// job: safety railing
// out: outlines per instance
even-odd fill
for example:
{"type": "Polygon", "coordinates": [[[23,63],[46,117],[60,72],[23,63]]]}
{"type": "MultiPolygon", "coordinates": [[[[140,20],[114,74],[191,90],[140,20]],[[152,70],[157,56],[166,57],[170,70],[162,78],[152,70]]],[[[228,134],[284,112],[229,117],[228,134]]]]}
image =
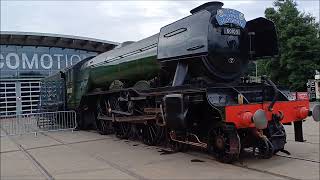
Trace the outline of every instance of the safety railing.
{"type": "Polygon", "coordinates": [[[65,130],[74,130],[77,126],[76,115],[76,111],[58,111],[54,112],[43,112],[39,113],[23,114],[2,118],[0,118],[0,127],[3,132],[1,135],[5,134],[6,135],[21,135],[30,133],[34,133],[36,136],[38,132],[58,131],[65,130]]]}

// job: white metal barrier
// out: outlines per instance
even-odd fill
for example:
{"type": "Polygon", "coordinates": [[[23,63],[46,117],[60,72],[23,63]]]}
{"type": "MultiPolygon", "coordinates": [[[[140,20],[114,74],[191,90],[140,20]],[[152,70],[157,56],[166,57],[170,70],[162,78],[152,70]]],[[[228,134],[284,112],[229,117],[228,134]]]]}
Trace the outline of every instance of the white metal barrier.
{"type": "Polygon", "coordinates": [[[16,115],[10,117],[6,116],[5,118],[0,118],[0,127],[2,132],[5,132],[0,134],[13,135],[19,135],[31,133],[37,134],[39,132],[57,131],[64,130],[74,130],[77,126],[76,115],[76,111],[58,111],[56,112],[48,112],[36,113],[16,115]]]}

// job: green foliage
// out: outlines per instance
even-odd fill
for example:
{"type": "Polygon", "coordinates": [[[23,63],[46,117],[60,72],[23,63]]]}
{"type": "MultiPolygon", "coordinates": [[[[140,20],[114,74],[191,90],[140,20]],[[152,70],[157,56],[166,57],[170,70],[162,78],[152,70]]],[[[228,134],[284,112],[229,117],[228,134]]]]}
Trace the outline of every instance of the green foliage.
{"type": "Polygon", "coordinates": [[[272,80],[278,83],[289,86],[293,90],[302,91],[306,91],[306,83],[308,79],[313,79],[315,70],[320,70],[320,49],[319,26],[314,17],[309,14],[302,13],[297,8],[297,4],[292,0],[285,0],[284,2],[276,0],[273,8],[267,8],[265,11],[265,17],[271,20],[275,23],[277,30],[279,41],[280,57],[278,60],[264,61],[262,60],[258,61],[258,71],[265,73],[270,76],[272,80]]]}

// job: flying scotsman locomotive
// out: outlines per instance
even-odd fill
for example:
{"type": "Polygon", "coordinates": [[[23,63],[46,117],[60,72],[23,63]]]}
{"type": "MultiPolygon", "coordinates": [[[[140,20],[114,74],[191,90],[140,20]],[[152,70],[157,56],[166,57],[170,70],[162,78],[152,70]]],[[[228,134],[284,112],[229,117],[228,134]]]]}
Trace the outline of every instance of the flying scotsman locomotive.
{"type": "Polygon", "coordinates": [[[191,146],[195,146],[207,149],[213,156],[224,162],[230,162],[237,159],[241,151],[246,148],[253,148],[255,153],[262,158],[269,158],[277,152],[283,150],[286,143],[286,134],[283,125],[294,123],[298,130],[305,118],[312,115],[314,119],[319,121],[319,106],[316,106],[314,112],[310,111],[309,102],[305,100],[292,100],[289,91],[278,87],[266,77],[262,77],[262,83],[249,83],[242,78],[247,69],[248,62],[267,57],[276,59],[278,52],[277,36],[274,23],[262,17],[247,21],[242,13],[233,9],[223,8],[223,2],[208,2],[190,11],[191,15],[165,26],[161,28],[159,33],[137,42],[126,42],[115,49],[101,54],[95,57],[88,58],[61,72],[42,81],[45,91],[40,94],[44,97],[41,103],[42,110],[75,110],[78,114],[78,125],[80,129],[95,128],[100,134],[109,134],[114,133],[120,138],[139,139],[149,145],[169,144],[174,151],[183,151],[191,146]],[[52,88],[57,90],[51,91],[47,90],[52,88]]]}

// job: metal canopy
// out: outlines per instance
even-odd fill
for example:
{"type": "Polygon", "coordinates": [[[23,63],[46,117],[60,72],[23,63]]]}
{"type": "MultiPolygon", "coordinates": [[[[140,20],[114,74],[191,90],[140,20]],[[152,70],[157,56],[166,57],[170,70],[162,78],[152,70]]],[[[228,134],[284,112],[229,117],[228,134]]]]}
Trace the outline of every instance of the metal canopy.
{"type": "Polygon", "coordinates": [[[0,45],[11,45],[32,46],[36,46],[55,47],[75,49],[96,52],[100,53],[108,51],[112,49],[120,44],[115,42],[96,39],[76,36],[66,35],[55,34],[39,33],[26,32],[4,31],[0,31],[0,45]]]}

